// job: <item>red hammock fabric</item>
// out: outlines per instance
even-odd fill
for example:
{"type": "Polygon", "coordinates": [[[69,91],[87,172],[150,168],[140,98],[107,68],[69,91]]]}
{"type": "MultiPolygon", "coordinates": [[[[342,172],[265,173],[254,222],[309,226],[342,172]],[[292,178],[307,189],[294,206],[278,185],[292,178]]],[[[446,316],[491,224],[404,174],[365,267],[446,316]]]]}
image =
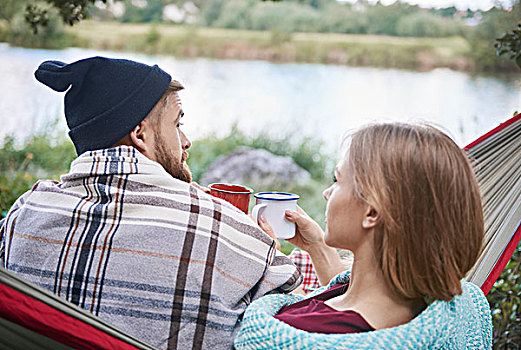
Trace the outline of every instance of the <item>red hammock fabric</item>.
{"type": "Polygon", "coordinates": [[[520,241],[521,237],[521,224],[519,225],[515,233],[512,237],[509,243],[498,260],[496,264],[490,274],[481,287],[481,291],[482,290],[486,296],[505,268],[513,254],[516,249],[517,245],[520,241]]]}
{"type": "MultiPolygon", "coordinates": [[[[521,222],[520,224],[506,247],[489,275],[481,287],[481,289],[486,296],[501,274],[516,249],[517,246],[521,239],[521,222]]],[[[500,131],[521,119],[521,113],[508,120],[471,143],[462,149],[467,151],[490,137],[500,131]]]]}
{"type": "Polygon", "coordinates": [[[90,350],[109,349],[121,349],[136,350],[137,348],[100,330],[95,328],[48,305],[7,286],[0,283],[0,317],[24,327],[66,345],[76,349],[86,349],[90,350]]]}

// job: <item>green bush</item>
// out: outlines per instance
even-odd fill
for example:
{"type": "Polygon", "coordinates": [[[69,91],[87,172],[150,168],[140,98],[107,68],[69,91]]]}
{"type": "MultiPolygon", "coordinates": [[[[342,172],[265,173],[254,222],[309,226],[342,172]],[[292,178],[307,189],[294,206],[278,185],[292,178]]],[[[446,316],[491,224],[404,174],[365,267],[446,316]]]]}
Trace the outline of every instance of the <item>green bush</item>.
{"type": "Polygon", "coordinates": [[[329,20],[324,21],[322,31],[327,32],[349,33],[354,34],[363,34],[367,33],[369,24],[367,16],[362,15],[358,12],[353,11],[349,6],[339,6],[335,4],[327,7],[324,11],[325,13],[325,17],[329,20]]]}
{"type": "Polygon", "coordinates": [[[57,179],[62,174],[67,172],[71,162],[76,156],[74,148],[71,142],[67,139],[63,130],[58,130],[49,125],[41,132],[31,136],[18,145],[13,136],[8,136],[4,138],[0,151],[0,207],[1,217],[4,217],[9,209],[18,197],[31,188],[34,183],[40,178],[48,178],[57,179]]]}
{"type": "Polygon", "coordinates": [[[487,296],[492,311],[493,329],[493,349],[519,349],[521,345],[521,245],[518,246],[511,259],[495,284],[487,296]]]}
{"type": "Polygon", "coordinates": [[[273,45],[278,45],[289,42],[292,40],[292,34],[286,31],[276,28],[275,28],[270,31],[270,44],[273,45]]]}
{"type": "Polygon", "coordinates": [[[195,181],[198,181],[202,175],[216,158],[221,155],[226,155],[241,146],[247,146],[253,148],[260,148],[265,149],[276,155],[289,156],[295,161],[295,163],[310,173],[313,179],[320,181],[330,178],[334,163],[334,158],[324,153],[324,142],[308,137],[304,137],[298,140],[291,134],[273,136],[269,131],[261,131],[257,136],[248,136],[234,125],[226,136],[222,137],[218,137],[211,135],[194,141],[193,146],[189,152],[191,157],[188,160],[195,181]]]}
{"type": "Polygon", "coordinates": [[[247,29],[260,30],[270,30],[276,28],[288,31],[293,31],[289,24],[286,20],[288,15],[294,8],[294,4],[284,3],[263,2],[259,2],[249,10],[250,21],[247,29]]]}
{"type": "Polygon", "coordinates": [[[324,27],[322,23],[327,21],[322,17],[322,13],[315,9],[311,7],[302,7],[298,6],[288,13],[285,21],[288,23],[288,30],[295,32],[317,32],[321,31],[324,27]]]}
{"type": "Polygon", "coordinates": [[[496,44],[497,52],[499,56],[504,55],[508,55],[510,59],[514,60],[521,69],[521,23],[519,23],[516,30],[515,28],[511,33],[506,33],[503,37],[496,39],[496,44]]]}
{"type": "Polygon", "coordinates": [[[225,0],[207,0],[202,8],[200,20],[200,25],[213,26],[220,16],[222,12],[223,7],[226,2],[225,0]]]}
{"type": "Polygon", "coordinates": [[[461,31],[458,30],[458,26],[456,25],[454,20],[448,20],[444,18],[427,13],[416,13],[400,18],[397,24],[396,32],[400,36],[423,37],[442,37],[458,35],[461,31]]]}
{"type": "Polygon", "coordinates": [[[227,2],[223,5],[223,9],[219,17],[215,20],[214,25],[218,27],[227,28],[239,28],[243,29],[248,27],[248,18],[249,14],[248,12],[252,5],[252,1],[240,0],[232,0],[227,2]]]}
{"type": "MultiPolygon", "coordinates": [[[[17,198],[27,191],[35,183],[37,179],[35,175],[28,172],[27,168],[33,157],[33,154],[26,153],[25,157],[21,163],[16,163],[15,159],[9,159],[4,165],[4,159],[0,159],[0,170],[2,175],[0,177],[0,218],[5,217],[10,207],[13,205],[17,198]]],[[[5,147],[3,147],[0,151],[3,155],[5,147]]]]}
{"type": "Polygon", "coordinates": [[[9,28],[4,35],[9,43],[16,46],[53,49],[61,49],[70,46],[73,42],[73,37],[65,32],[63,23],[61,18],[57,15],[55,10],[50,10],[51,13],[48,24],[44,27],[38,29],[38,33],[35,35],[32,29],[25,19],[25,9],[22,9],[11,18],[9,22],[9,28]]]}
{"type": "Polygon", "coordinates": [[[507,57],[503,56],[498,57],[495,50],[493,49],[497,39],[503,36],[514,29],[518,24],[521,17],[521,1],[516,1],[513,5],[511,11],[501,11],[493,8],[485,13],[482,22],[473,31],[468,34],[468,38],[471,48],[469,55],[475,63],[475,70],[492,72],[503,71],[510,71],[515,70],[516,64],[507,57]]]}
{"type": "Polygon", "coordinates": [[[140,7],[136,6],[132,1],[128,0],[123,0],[125,7],[125,11],[121,19],[122,22],[142,23],[149,22],[159,22],[163,21],[162,14],[164,4],[163,0],[147,0],[144,7],[140,7]]]}
{"type": "Polygon", "coordinates": [[[406,4],[398,2],[388,6],[385,6],[379,2],[374,6],[369,6],[364,14],[368,21],[368,33],[373,34],[382,34],[396,36],[397,34],[397,26],[400,19],[407,15],[417,11],[417,7],[410,6],[406,4]]]}
{"type": "Polygon", "coordinates": [[[8,21],[4,19],[0,19],[0,42],[4,42],[8,41],[9,35],[9,31],[10,31],[9,27],[9,23],[8,21]]]}

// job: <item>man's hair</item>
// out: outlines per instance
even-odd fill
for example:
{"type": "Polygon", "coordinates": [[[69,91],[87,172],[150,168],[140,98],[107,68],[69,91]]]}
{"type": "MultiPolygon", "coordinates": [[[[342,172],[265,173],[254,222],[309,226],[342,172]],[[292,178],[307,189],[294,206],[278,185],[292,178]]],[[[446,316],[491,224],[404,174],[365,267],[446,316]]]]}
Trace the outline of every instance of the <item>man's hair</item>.
{"type": "Polygon", "coordinates": [[[349,136],[349,148],[345,155],[353,171],[355,197],[373,206],[381,216],[381,224],[376,228],[374,238],[376,257],[384,276],[392,288],[404,298],[423,298],[448,301],[462,292],[460,281],[474,265],[481,251],[484,232],[484,223],[480,193],[471,163],[463,151],[444,133],[431,126],[400,124],[378,124],[362,128],[349,136]]]}
{"type": "Polygon", "coordinates": [[[163,94],[152,110],[147,117],[148,121],[149,121],[155,130],[160,125],[160,121],[162,118],[169,103],[169,100],[171,96],[179,91],[184,89],[184,86],[179,82],[175,80],[171,80],[171,81],[165,90],[163,94]]]}

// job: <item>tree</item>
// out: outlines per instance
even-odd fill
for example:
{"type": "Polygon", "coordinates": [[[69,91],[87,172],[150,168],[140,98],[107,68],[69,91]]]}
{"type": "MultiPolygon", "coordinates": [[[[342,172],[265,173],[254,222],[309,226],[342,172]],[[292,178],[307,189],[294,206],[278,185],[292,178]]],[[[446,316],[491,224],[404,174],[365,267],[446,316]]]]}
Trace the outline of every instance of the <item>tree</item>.
{"type": "Polygon", "coordinates": [[[518,26],[518,29],[515,29],[510,33],[505,34],[504,36],[496,40],[495,46],[497,50],[497,54],[500,56],[504,54],[509,54],[511,59],[515,60],[516,64],[521,68],[521,22],[518,26]]]}
{"type": "MultiPolygon", "coordinates": [[[[35,34],[37,33],[39,26],[46,26],[49,22],[49,15],[52,8],[57,9],[64,22],[71,25],[87,17],[88,10],[88,6],[97,0],[45,0],[39,3],[35,2],[29,2],[26,6],[25,20],[29,23],[35,34]]],[[[106,4],[107,0],[98,0],[106,4]]]]}

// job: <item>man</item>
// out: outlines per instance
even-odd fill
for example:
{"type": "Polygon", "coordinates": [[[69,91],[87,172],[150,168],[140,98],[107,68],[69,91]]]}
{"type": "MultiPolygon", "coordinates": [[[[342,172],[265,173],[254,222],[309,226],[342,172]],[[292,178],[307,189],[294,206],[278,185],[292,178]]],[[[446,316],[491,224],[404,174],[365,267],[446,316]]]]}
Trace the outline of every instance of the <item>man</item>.
{"type": "Polygon", "coordinates": [[[34,75],[39,81],[57,91],[65,91],[65,114],[71,137],[79,157],[72,163],[70,171],[59,181],[40,181],[16,202],[0,225],[2,244],[0,256],[4,267],[80,306],[129,333],[157,347],[172,349],[213,349],[230,348],[242,313],[252,300],[272,290],[291,291],[300,281],[300,275],[290,261],[276,250],[274,241],[245,215],[227,202],[210,196],[191,184],[191,172],[185,163],[191,143],[180,128],[183,115],[178,93],[184,87],[157,66],[150,66],[132,61],[93,57],[69,64],[52,60],[42,63],[34,75]]]}

